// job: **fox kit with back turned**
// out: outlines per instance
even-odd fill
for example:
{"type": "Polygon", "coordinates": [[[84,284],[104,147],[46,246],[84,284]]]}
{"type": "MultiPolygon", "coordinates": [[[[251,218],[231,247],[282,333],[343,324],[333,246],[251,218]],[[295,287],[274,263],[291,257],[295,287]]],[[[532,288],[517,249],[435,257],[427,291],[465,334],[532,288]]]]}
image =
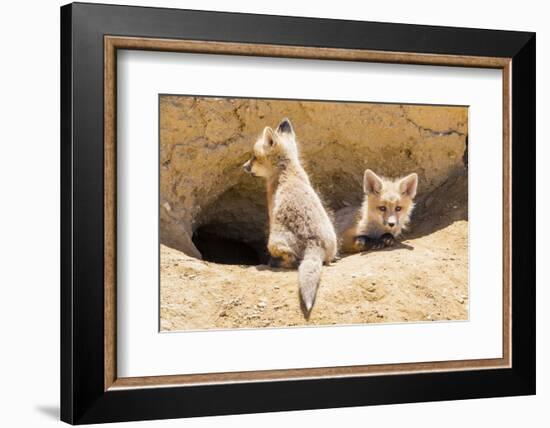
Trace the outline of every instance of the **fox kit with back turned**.
{"type": "Polygon", "coordinates": [[[329,263],[335,258],[337,250],[337,240],[333,225],[319,197],[313,189],[308,177],[299,160],[298,149],[293,128],[289,120],[285,118],[274,131],[270,126],[265,128],[261,137],[254,145],[252,158],[243,165],[246,172],[266,179],[269,222],[268,250],[272,261],[271,265],[290,268],[298,266],[300,295],[308,314],[313,305],[320,280],[322,263],[329,263]]]}
{"type": "Polygon", "coordinates": [[[365,195],[360,210],[345,208],[339,211],[336,215],[342,253],[353,253],[373,249],[377,249],[392,245],[408,224],[414,207],[413,201],[417,191],[418,177],[415,172],[403,178],[393,180],[380,177],[368,168],[364,174],[363,186],[365,195]]]}

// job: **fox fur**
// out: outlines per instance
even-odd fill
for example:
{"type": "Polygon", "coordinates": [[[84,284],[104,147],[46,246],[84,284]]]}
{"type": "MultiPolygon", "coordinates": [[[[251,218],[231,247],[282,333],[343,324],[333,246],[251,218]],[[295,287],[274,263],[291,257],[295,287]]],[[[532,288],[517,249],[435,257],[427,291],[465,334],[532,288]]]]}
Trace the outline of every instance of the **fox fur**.
{"type": "Polygon", "coordinates": [[[410,221],[410,217],[414,208],[414,199],[416,195],[418,182],[418,175],[414,173],[398,179],[389,179],[380,177],[368,168],[364,174],[363,182],[364,198],[360,208],[348,207],[339,210],[336,214],[336,225],[338,232],[341,253],[354,253],[372,249],[377,249],[392,245],[395,241],[407,227],[410,221]]]}
{"type": "Polygon", "coordinates": [[[271,257],[271,265],[289,268],[298,266],[300,295],[307,312],[312,310],[321,276],[322,263],[328,264],[335,258],[337,250],[337,239],[333,225],[319,197],[312,187],[308,176],[300,162],[295,133],[289,119],[283,119],[275,130],[269,127],[264,128],[262,135],[254,145],[252,158],[243,165],[246,172],[266,180],[269,223],[268,251],[271,257]]]}

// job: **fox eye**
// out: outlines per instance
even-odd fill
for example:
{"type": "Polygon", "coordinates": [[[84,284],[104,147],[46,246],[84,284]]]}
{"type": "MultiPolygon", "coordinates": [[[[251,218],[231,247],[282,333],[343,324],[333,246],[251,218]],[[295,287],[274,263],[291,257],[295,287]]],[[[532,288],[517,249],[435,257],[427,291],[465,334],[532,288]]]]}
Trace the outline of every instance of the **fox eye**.
{"type": "Polygon", "coordinates": [[[387,211],[386,210],[386,207],[384,206],[379,206],[378,209],[383,212],[387,211]]]}
{"type": "Polygon", "coordinates": [[[394,209],[398,212],[402,210],[402,207],[398,206],[394,209]]]}

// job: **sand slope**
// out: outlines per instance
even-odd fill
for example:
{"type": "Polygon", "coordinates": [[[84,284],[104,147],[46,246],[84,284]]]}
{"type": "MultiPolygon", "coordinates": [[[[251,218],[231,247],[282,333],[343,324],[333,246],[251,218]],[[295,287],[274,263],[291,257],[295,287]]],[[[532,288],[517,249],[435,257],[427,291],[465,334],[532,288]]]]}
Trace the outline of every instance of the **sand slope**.
{"type": "Polygon", "coordinates": [[[221,265],[198,260],[165,246],[161,246],[161,330],[180,330],[218,328],[245,328],[364,323],[452,320],[464,320],[468,318],[468,285],[467,220],[457,220],[427,235],[404,240],[401,245],[390,249],[345,257],[323,270],[322,282],[310,318],[306,319],[300,307],[296,271],[270,268],[264,265],[256,266],[221,265]]]}

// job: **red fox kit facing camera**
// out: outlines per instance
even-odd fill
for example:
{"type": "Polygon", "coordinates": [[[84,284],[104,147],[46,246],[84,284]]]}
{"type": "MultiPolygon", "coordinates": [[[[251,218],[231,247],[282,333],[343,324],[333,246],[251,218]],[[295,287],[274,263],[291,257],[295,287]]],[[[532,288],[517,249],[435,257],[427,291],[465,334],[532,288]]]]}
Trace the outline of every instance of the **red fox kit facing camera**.
{"type": "Polygon", "coordinates": [[[270,266],[293,268],[298,266],[300,294],[307,313],[309,313],[314,303],[323,263],[330,263],[335,257],[337,250],[337,241],[334,228],[320,199],[311,186],[309,179],[299,160],[298,149],[293,128],[289,120],[285,118],[275,130],[267,126],[253,148],[253,157],[243,165],[246,172],[266,179],[269,222],[268,250],[271,257],[270,266]]]}
{"type": "Polygon", "coordinates": [[[407,226],[414,207],[414,199],[417,191],[418,177],[415,172],[403,178],[393,180],[380,177],[368,168],[364,174],[363,186],[365,195],[363,203],[359,211],[352,214],[343,210],[337,214],[341,239],[341,253],[352,253],[391,246],[407,226]]]}

